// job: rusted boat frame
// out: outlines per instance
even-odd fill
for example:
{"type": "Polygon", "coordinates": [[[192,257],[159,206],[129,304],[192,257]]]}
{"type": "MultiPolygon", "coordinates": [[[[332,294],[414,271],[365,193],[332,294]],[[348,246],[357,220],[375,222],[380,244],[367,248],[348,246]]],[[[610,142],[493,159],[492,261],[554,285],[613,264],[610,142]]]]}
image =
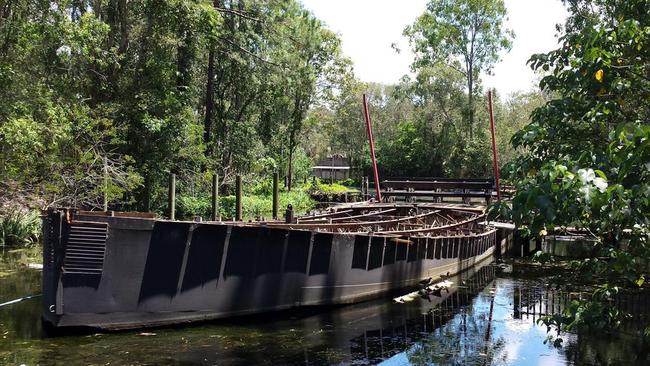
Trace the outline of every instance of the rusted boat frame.
{"type": "Polygon", "coordinates": [[[298,217],[298,221],[309,220],[321,219],[333,217],[344,214],[354,212],[355,208],[351,207],[350,209],[347,209],[339,211],[328,212],[321,214],[306,216],[299,218],[298,217]]]}
{"type": "Polygon", "coordinates": [[[385,234],[404,234],[409,235],[407,234],[422,233],[428,233],[438,231],[447,230],[469,224],[475,222],[480,219],[484,218],[484,214],[479,216],[476,216],[466,220],[452,224],[441,226],[426,228],[407,230],[398,230],[387,232],[378,232],[385,234]]]}
{"type": "MultiPolygon", "coordinates": [[[[312,217],[308,217],[303,219],[298,219],[296,223],[312,223],[312,221],[326,220],[333,221],[349,220],[361,218],[368,218],[376,216],[398,211],[394,208],[382,211],[372,211],[368,213],[350,216],[333,217],[329,216],[320,217],[316,218],[312,217]]],[[[354,210],[346,210],[345,213],[349,213],[354,210]]]]}
{"type": "MultiPolygon", "coordinates": [[[[380,221],[351,222],[349,223],[345,222],[331,223],[289,223],[267,224],[271,227],[295,229],[306,229],[310,230],[317,229],[341,229],[345,228],[348,229],[361,228],[365,226],[381,227],[406,221],[409,221],[432,216],[438,213],[438,211],[433,210],[425,213],[413,216],[406,216],[395,219],[380,221]]],[[[375,232],[380,233],[381,231],[375,230],[375,232]]]]}
{"type": "Polygon", "coordinates": [[[368,233],[375,235],[401,235],[424,234],[428,235],[432,233],[462,228],[467,229],[471,233],[473,229],[468,227],[484,217],[484,210],[475,208],[441,207],[437,205],[416,206],[412,207],[405,205],[388,207],[377,205],[345,207],[334,212],[306,217],[302,219],[298,219],[296,223],[266,223],[270,227],[301,230],[312,230],[333,232],[368,233]],[[396,215],[388,219],[381,220],[386,213],[396,213],[396,215]],[[341,216],[342,212],[347,215],[355,211],[361,211],[362,213],[350,216],[341,216]],[[413,215],[413,210],[419,211],[426,210],[425,212],[413,215]],[[460,214],[460,217],[455,217],[454,214],[460,214]],[[442,223],[435,219],[443,219],[442,223]],[[375,218],[381,218],[378,220],[371,220],[375,218]]]}

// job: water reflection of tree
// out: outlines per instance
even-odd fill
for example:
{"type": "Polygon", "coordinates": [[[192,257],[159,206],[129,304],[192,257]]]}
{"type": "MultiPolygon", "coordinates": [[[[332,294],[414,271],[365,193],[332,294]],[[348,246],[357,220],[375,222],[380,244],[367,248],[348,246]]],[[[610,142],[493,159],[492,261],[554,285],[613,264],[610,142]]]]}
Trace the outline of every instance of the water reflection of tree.
{"type": "Polygon", "coordinates": [[[601,333],[579,333],[575,339],[570,339],[563,348],[563,352],[567,360],[576,364],[608,365],[621,364],[633,364],[646,365],[650,364],[650,348],[641,338],[634,334],[628,334],[608,335],[601,333]]]}
{"type": "Polygon", "coordinates": [[[485,307],[478,304],[475,306],[468,306],[461,310],[460,314],[425,338],[406,353],[411,364],[418,365],[436,364],[453,365],[470,365],[507,364],[507,355],[505,348],[505,341],[503,337],[485,340],[488,328],[488,315],[485,307]]]}

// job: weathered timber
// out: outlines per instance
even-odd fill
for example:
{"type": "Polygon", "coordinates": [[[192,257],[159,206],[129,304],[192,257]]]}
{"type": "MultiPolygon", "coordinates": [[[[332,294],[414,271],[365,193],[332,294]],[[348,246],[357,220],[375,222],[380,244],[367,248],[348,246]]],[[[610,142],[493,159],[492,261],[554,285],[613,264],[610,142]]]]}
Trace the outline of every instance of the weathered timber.
{"type": "Polygon", "coordinates": [[[235,185],[236,205],[235,220],[238,221],[242,221],[242,187],[241,176],[237,174],[236,179],[235,185]]]}
{"type": "Polygon", "coordinates": [[[212,179],[212,216],[211,214],[212,221],[216,221],[219,220],[219,179],[217,174],[213,174],[212,179]]]}
{"type": "Polygon", "coordinates": [[[275,220],[279,219],[278,218],[278,214],[279,196],[279,173],[274,171],[273,176],[273,187],[272,208],[272,218],[275,220]]]}
{"type": "Polygon", "coordinates": [[[168,199],[168,211],[169,219],[171,220],[175,220],[175,208],[176,180],[176,176],[173,172],[172,174],[171,172],[169,180],[168,199]]]}

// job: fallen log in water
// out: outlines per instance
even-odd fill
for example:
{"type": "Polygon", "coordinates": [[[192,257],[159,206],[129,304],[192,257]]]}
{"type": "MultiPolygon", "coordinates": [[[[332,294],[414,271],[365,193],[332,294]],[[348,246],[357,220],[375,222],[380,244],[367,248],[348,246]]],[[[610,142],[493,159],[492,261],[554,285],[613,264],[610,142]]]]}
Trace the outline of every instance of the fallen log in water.
{"type": "Polygon", "coordinates": [[[446,280],[441,282],[428,286],[416,291],[414,291],[405,295],[394,298],[393,301],[397,303],[404,303],[412,301],[420,297],[426,299],[431,295],[440,296],[441,291],[444,290],[449,291],[449,288],[453,285],[453,281],[446,280]]]}

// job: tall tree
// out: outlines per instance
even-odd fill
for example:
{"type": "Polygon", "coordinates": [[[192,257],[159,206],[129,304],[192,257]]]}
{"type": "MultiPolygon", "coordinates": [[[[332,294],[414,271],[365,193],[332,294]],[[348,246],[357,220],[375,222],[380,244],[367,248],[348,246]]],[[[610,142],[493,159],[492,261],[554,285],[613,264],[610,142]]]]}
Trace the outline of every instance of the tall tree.
{"type": "Polygon", "coordinates": [[[454,68],[465,77],[468,95],[467,110],[468,116],[467,125],[469,136],[473,138],[473,133],[475,114],[474,99],[479,78],[481,72],[489,72],[493,66],[499,59],[499,52],[503,49],[510,50],[513,32],[505,28],[503,24],[507,14],[503,0],[431,0],[427,6],[427,10],[411,25],[405,28],[404,33],[409,39],[416,57],[411,67],[415,70],[441,63],[447,64],[454,68]]]}
{"type": "Polygon", "coordinates": [[[292,72],[291,78],[292,100],[291,112],[289,124],[288,155],[287,184],[288,190],[292,188],[293,168],[293,155],[298,143],[297,137],[302,128],[302,124],[307,112],[319,90],[319,82],[325,79],[327,71],[333,71],[330,67],[336,58],[340,56],[340,42],[334,33],[324,27],[321,21],[317,19],[310,13],[303,10],[296,20],[294,32],[299,45],[294,59],[288,61],[292,72]]]}
{"type": "MultiPolygon", "coordinates": [[[[207,157],[211,156],[212,147],[211,134],[213,118],[214,98],[215,58],[216,39],[212,39],[209,44],[208,61],[206,80],[206,91],[204,105],[205,110],[204,115],[203,136],[203,140],[206,150],[205,156],[207,157]]],[[[218,10],[220,6],[219,0],[213,0],[213,7],[218,10]]]]}

